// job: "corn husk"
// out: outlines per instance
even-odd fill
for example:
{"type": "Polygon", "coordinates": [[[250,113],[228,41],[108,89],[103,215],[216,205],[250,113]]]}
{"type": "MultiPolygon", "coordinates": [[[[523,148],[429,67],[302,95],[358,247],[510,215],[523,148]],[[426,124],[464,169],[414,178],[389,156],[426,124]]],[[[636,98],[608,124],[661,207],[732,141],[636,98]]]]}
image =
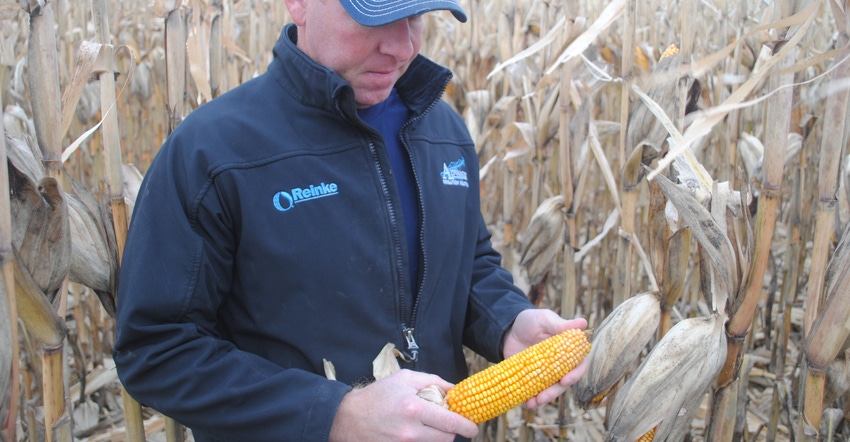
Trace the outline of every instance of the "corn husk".
{"type": "MultiPolygon", "coordinates": [[[[18,341],[17,324],[13,327],[17,313],[15,294],[10,292],[9,287],[13,288],[13,282],[6,279],[11,276],[7,270],[13,265],[10,261],[14,257],[8,252],[11,248],[11,221],[8,209],[9,207],[8,168],[2,168],[0,172],[0,225],[0,266],[2,270],[2,280],[0,280],[0,439],[13,439],[12,435],[6,433],[3,423],[7,421],[8,416],[15,413],[18,398],[11,399],[15,396],[17,383],[12,380],[17,379],[18,341]]],[[[4,126],[0,124],[0,165],[7,164],[6,141],[4,126]]],[[[3,111],[0,107],[0,122],[3,121],[3,111]]],[[[2,102],[2,94],[0,90],[0,102],[2,102]]]]}
{"type": "Polygon", "coordinates": [[[819,433],[820,441],[825,442],[835,442],[844,441],[845,439],[838,433],[843,420],[843,411],[839,409],[831,408],[823,410],[823,417],[820,423],[820,429],[819,433]]]}
{"type": "Polygon", "coordinates": [[[55,178],[49,177],[41,178],[37,183],[12,165],[10,169],[11,207],[13,228],[12,243],[18,254],[22,266],[32,277],[38,287],[52,301],[57,297],[58,291],[67,275],[70,267],[71,246],[69,233],[70,227],[65,195],[55,178]]]}
{"type": "Polygon", "coordinates": [[[564,198],[561,194],[544,200],[536,210],[522,239],[521,258],[520,265],[527,270],[529,282],[533,285],[539,283],[551,268],[556,256],[562,245],[564,228],[564,198]]]}
{"type": "Polygon", "coordinates": [[[587,357],[588,371],[573,388],[574,396],[577,406],[587,409],[598,405],[602,395],[612,389],[637,363],[639,357],[654,336],[658,327],[660,315],[659,299],[657,293],[643,293],[634,296],[617,306],[594,331],[591,343],[592,349],[587,357]]]}
{"type": "MultiPolygon", "coordinates": [[[[54,240],[41,242],[40,250],[32,250],[36,228],[47,229],[39,219],[44,218],[45,206],[27,195],[35,196],[33,182],[49,181],[53,178],[45,178],[45,172],[34,153],[22,140],[9,139],[9,159],[20,195],[13,199],[14,215],[13,232],[13,243],[25,245],[19,251],[29,270],[32,265],[36,270],[31,270],[32,275],[38,282],[48,277],[49,281],[37,283],[47,295],[55,293],[64,278],[63,271],[67,273],[70,280],[85,285],[95,291],[108,314],[114,314],[118,267],[114,234],[110,216],[101,202],[75,180],[70,179],[75,193],[62,193],[64,212],[51,215],[59,228],[66,228],[64,242],[58,243],[54,240]]],[[[38,237],[46,238],[47,233],[43,233],[38,237]]]]}
{"type": "Polygon", "coordinates": [[[69,211],[72,240],[72,255],[69,278],[94,290],[107,313],[112,317],[115,313],[115,298],[117,294],[118,274],[118,251],[110,211],[102,201],[98,200],[79,183],[72,179],[75,195],[68,195],[69,211]]]}
{"type": "Polygon", "coordinates": [[[830,407],[836,404],[838,400],[850,390],[850,353],[846,351],[826,367],[826,382],[823,402],[826,407],[830,407]]]}
{"type": "Polygon", "coordinates": [[[681,432],[681,427],[689,425],[688,417],[694,410],[695,399],[703,396],[716,377],[723,365],[726,355],[726,341],[723,318],[719,314],[708,317],[686,319],[679,322],[658,342],[636,372],[625,384],[610,409],[610,424],[606,442],[632,442],[658,425],[656,440],[664,440],[669,434],[681,432]]]}

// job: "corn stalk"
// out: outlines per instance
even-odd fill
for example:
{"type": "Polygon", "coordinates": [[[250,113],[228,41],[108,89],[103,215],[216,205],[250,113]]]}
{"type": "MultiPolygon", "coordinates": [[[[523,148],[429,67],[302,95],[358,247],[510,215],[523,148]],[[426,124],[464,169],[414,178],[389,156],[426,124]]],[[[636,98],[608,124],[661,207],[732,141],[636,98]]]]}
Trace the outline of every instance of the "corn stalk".
{"type": "Polygon", "coordinates": [[[776,440],[780,415],[782,411],[782,389],[785,380],[784,369],[787,359],[787,351],[792,329],[792,309],[798,290],[798,282],[802,272],[803,264],[801,221],[801,209],[804,192],[804,186],[801,174],[802,164],[798,164],[795,174],[794,189],[791,193],[791,203],[789,221],[789,231],[786,237],[786,258],[782,289],[782,302],[780,306],[781,319],[778,325],[778,335],[775,340],[773,357],[771,362],[772,372],[778,374],[773,383],[774,388],[767,434],[768,440],[776,440]]]}
{"type": "MultiPolygon", "coordinates": [[[[57,234],[54,245],[49,237],[34,252],[40,260],[45,246],[55,246],[66,241],[70,245],[67,235],[67,212],[58,181],[62,176],[61,147],[61,99],[58,81],[57,47],[54,31],[55,22],[51,2],[29,4],[30,22],[30,34],[28,42],[28,58],[29,68],[28,83],[38,144],[47,176],[53,182],[39,182],[39,192],[48,200],[53,199],[51,205],[52,215],[41,212],[35,216],[56,217],[39,226],[50,231],[49,235],[57,234]],[[51,189],[51,195],[46,195],[44,189],[45,184],[51,189]],[[59,226],[64,221],[66,228],[59,226]]],[[[60,287],[44,286],[44,279],[37,283],[29,272],[37,271],[38,265],[28,259],[30,265],[24,268],[17,258],[15,279],[19,282],[17,306],[30,301],[40,308],[30,309],[23,313],[29,320],[23,321],[31,327],[44,327],[51,331],[41,339],[42,387],[46,441],[68,441],[72,439],[70,414],[65,401],[63,354],[65,331],[63,315],[67,294],[65,283],[60,287]],[[58,313],[50,306],[45,296],[58,296],[58,313]]],[[[60,266],[46,271],[55,273],[61,280],[67,277],[67,267],[60,266]]],[[[45,265],[53,265],[53,259],[46,259],[45,265]]],[[[56,249],[57,256],[65,251],[56,249]]],[[[31,243],[19,246],[28,248],[31,243]]]]}
{"type": "MultiPolygon", "coordinates": [[[[623,231],[618,237],[616,261],[613,271],[613,306],[619,305],[631,294],[631,279],[630,274],[632,255],[631,235],[634,231],[634,204],[636,197],[635,187],[637,182],[623,175],[621,184],[623,192],[621,210],[621,227],[623,231]]],[[[623,34],[623,41],[621,65],[622,88],[620,102],[620,114],[621,128],[619,138],[619,165],[627,169],[627,157],[633,154],[626,151],[626,128],[628,128],[630,91],[634,80],[634,34],[638,0],[629,0],[624,11],[624,18],[625,28],[623,34]]],[[[635,148],[636,152],[642,150],[635,148]]]]}
{"type": "MultiPolygon", "coordinates": [[[[837,327],[840,322],[832,322],[828,319],[820,319],[821,315],[831,316],[826,312],[842,302],[850,304],[850,300],[827,299],[825,309],[820,309],[821,299],[824,295],[839,298],[846,298],[843,293],[825,290],[826,279],[829,275],[829,269],[823,267],[823,263],[828,253],[837,202],[836,192],[841,153],[847,141],[846,117],[850,95],[846,88],[837,88],[828,95],[823,116],[824,123],[819,170],[819,200],[814,245],[812,255],[812,264],[807,295],[806,316],[806,343],[818,343],[813,347],[807,345],[805,398],[800,428],[808,438],[817,437],[823,406],[823,390],[825,378],[824,369],[835,357],[839,349],[818,340],[813,340],[813,336],[822,334],[831,327],[837,327]]],[[[850,76],[850,65],[846,61],[837,66],[830,83],[836,85],[845,82],[850,76]]],[[[837,43],[841,47],[845,47],[835,59],[842,60],[850,55],[847,32],[842,32],[837,43]]],[[[843,329],[834,328],[836,336],[843,329]]]]}
{"type": "Polygon", "coordinates": [[[58,79],[57,49],[54,31],[55,22],[51,1],[42,5],[30,3],[30,34],[28,42],[29,89],[38,144],[42,154],[44,164],[49,176],[59,177],[62,169],[61,154],[61,97],[58,79]]]}
{"type": "MultiPolygon", "coordinates": [[[[116,102],[114,75],[114,48],[111,44],[106,5],[105,0],[92,0],[91,5],[96,38],[100,45],[97,68],[95,72],[100,82],[102,126],[103,152],[105,163],[105,173],[109,204],[111,208],[117,246],[119,266],[123,253],[128,225],[128,217],[123,194],[123,176],[121,164],[121,151],[117,112],[112,109],[116,102]]],[[[123,389],[122,398],[127,439],[131,442],[143,442],[145,438],[141,406],[123,389]]]]}
{"type": "MultiPolygon", "coordinates": [[[[733,383],[738,376],[745,337],[753,320],[756,308],[763,292],[763,285],[775,229],[777,209],[781,198],[780,189],[793,100],[793,88],[784,87],[793,81],[793,74],[773,75],[770,80],[770,90],[775,92],[767,99],[765,120],[767,125],[764,161],[765,165],[764,181],[761,185],[761,191],[755,223],[755,249],[743,293],[733,300],[732,315],[727,326],[728,352],[724,368],[718,379],[718,388],[715,394],[714,412],[719,416],[711,420],[708,434],[712,441],[728,440],[735,426],[733,408],[737,400],[737,389],[733,383]]],[[[795,59],[792,51],[779,64],[780,68],[793,66],[795,59]]],[[[779,42],[773,52],[777,52],[784,42],[779,42]]]]}
{"type": "MultiPolygon", "coordinates": [[[[11,223],[9,193],[9,185],[4,126],[0,123],[0,264],[3,279],[1,289],[3,293],[0,297],[0,335],[4,345],[0,349],[0,441],[16,441],[16,421],[20,391],[19,374],[19,345],[16,301],[14,279],[14,260],[11,241],[11,223]]],[[[0,105],[0,121],[3,121],[3,109],[0,105]]],[[[0,103],[2,103],[2,90],[0,90],[0,103]]]]}
{"type": "Polygon", "coordinates": [[[827,366],[836,359],[850,336],[850,247],[847,243],[850,239],[850,224],[849,224],[827,268],[826,282],[827,295],[824,307],[816,318],[805,341],[806,357],[806,375],[805,396],[801,426],[806,440],[820,440],[821,421],[824,405],[824,396],[827,366]]]}

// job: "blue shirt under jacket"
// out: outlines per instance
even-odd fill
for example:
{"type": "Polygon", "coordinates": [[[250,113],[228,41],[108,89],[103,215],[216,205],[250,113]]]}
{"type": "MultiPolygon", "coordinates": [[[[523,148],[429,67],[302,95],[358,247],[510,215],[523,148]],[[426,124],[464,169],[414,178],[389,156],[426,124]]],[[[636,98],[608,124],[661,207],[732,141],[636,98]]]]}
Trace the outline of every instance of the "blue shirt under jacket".
{"type": "Polygon", "coordinates": [[[352,87],[330,70],[314,62],[295,47],[295,26],[287,25],[278,41],[268,71],[193,111],[167,139],[144,177],[132,218],[121,268],[114,357],[120,377],[130,395],[193,429],[196,440],[326,441],[340,400],[353,384],[371,379],[371,361],[389,341],[412,355],[406,336],[418,343],[418,359],[402,367],[433,373],[455,383],[468,374],[463,351],[465,345],[494,362],[501,359],[500,340],[519,312],[532,306],[501,266],[480,211],[477,155],[462,119],[440,98],[451,73],[419,55],[395,87],[411,113],[399,139],[409,155],[418,192],[421,247],[419,294],[412,296],[405,228],[399,213],[401,201],[381,137],[358,118],[352,87]],[[324,377],[323,358],[335,364],[337,382],[324,377]]]}

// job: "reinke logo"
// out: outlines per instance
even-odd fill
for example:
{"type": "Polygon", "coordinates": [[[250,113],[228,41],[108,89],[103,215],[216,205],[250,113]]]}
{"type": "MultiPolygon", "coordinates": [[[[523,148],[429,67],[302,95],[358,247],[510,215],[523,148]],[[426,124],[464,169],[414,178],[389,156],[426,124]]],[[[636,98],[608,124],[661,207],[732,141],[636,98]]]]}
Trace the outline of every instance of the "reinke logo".
{"type": "Polygon", "coordinates": [[[273,205],[279,211],[284,212],[290,210],[297,204],[326,197],[338,195],[339,191],[337,183],[331,183],[327,184],[323,182],[322,183],[303,188],[294,188],[289,191],[281,191],[275,194],[273,198],[273,205]]]}
{"type": "Polygon", "coordinates": [[[465,170],[465,160],[463,157],[447,165],[443,162],[443,169],[440,174],[444,185],[468,187],[467,173],[465,170]]]}

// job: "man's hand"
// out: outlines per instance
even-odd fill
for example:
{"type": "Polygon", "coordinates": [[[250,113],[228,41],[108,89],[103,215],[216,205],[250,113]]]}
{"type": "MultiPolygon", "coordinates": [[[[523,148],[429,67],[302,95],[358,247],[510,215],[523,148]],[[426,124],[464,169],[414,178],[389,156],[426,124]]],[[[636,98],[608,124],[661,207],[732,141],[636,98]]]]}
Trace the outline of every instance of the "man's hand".
{"type": "MultiPolygon", "coordinates": [[[[567,320],[562,318],[553,311],[545,309],[530,309],[521,312],[517,317],[512,327],[506,336],[503,348],[503,353],[506,358],[534,344],[568,329],[586,329],[587,321],[582,318],[567,320]]],[[[534,408],[553,401],[567,390],[571,385],[575,384],[587,369],[587,362],[584,361],[566,375],[555,385],[546,389],[526,402],[527,408],[534,408]]]]}
{"type": "Polygon", "coordinates": [[[420,390],[430,385],[436,385],[446,391],[454,385],[437,376],[406,370],[400,370],[392,375],[361,388],[355,388],[344,396],[337,411],[330,434],[330,441],[453,441],[457,434],[471,439],[478,434],[478,427],[471,421],[436,404],[417,396],[420,390]]]}

